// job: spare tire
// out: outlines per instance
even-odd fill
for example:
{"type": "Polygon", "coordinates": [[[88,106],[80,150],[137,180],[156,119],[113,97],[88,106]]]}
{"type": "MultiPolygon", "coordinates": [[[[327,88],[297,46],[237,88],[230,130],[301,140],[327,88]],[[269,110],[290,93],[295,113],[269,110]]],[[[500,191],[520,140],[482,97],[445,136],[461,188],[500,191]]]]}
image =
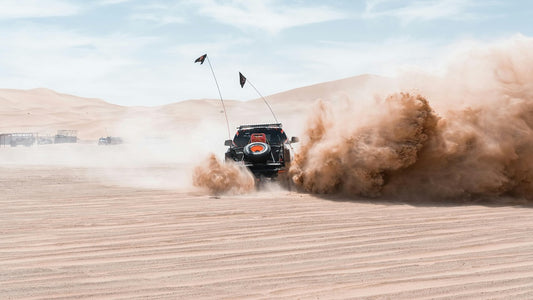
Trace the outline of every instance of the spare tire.
{"type": "Polygon", "coordinates": [[[261,142],[254,142],[245,146],[243,150],[245,158],[250,161],[255,162],[263,162],[267,160],[271,151],[271,149],[269,145],[265,143],[261,142]]]}

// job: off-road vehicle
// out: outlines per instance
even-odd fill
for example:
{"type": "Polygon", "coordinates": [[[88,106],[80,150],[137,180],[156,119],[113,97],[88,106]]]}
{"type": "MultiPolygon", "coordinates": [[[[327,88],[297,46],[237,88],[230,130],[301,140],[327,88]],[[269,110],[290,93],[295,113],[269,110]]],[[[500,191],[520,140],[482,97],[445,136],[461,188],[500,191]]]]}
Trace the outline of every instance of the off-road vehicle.
{"type": "Polygon", "coordinates": [[[107,137],[103,137],[99,138],[98,143],[98,145],[116,145],[124,143],[120,137],[116,137],[108,136],[107,137]]]}
{"type": "Polygon", "coordinates": [[[58,130],[56,135],[54,137],[54,144],[63,143],[77,143],[78,139],[77,138],[77,131],[75,130],[58,130]]]}
{"type": "Polygon", "coordinates": [[[11,134],[10,135],[10,143],[11,147],[15,147],[19,145],[23,145],[27,147],[34,145],[37,139],[38,135],[39,134],[33,133],[13,133],[11,134]]]}
{"type": "Polygon", "coordinates": [[[233,140],[226,140],[225,145],[230,147],[225,154],[225,160],[238,162],[249,169],[257,179],[268,178],[273,179],[286,172],[290,164],[292,157],[292,148],[291,144],[298,142],[298,137],[292,137],[289,141],[283,129],[281,122],[276,124],[242,125],[238,127],[233,140]]]}

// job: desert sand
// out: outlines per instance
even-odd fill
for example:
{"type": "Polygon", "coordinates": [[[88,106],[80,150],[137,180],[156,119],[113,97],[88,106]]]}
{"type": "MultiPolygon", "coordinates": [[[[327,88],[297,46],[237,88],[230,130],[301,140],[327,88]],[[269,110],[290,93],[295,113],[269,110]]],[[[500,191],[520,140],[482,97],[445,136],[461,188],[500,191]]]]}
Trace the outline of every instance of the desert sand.
{"type": "MultiPolygon", "coordinates": [[[[227,131],[219,100],[202,99],[185,101],[158,107],[125,107],[48,90],[0,90],[0,132],[37,132],[45,136],[61,129],[77,130],[80,141],[76,144],[0,147],[0,299],[432,299],[533,299],[533,170],[533,113],[532,41],[520,38],[507,45],[498,45],[468,59],[458,59],[443,76],[412,73],[396,79],[364,75],[296,89],[267,97],[288,135],[301,136],[302,143],[295,145],[296,158],[290,170],[293,185],[289,190],[272,183],[259,190],[215,196],[201,184],[193,185],[193,171],[212,154],[222,158],[227,131]],[[96,146],[97,138],[109,135],[122,137],[126,143],[115,146],[96,146]]],[[[247,101],[225,100],[232,132],[238,124],[272,122],[272,117],[261,99],[247,101]]]]}
{"type": "MultiPolygon", "coordinates": [[[[244,195],[215,198],[201,193],[174,189],[157,189],[126,187],[97,180],[99,174],[105,177],[106,169],[31,166],[1,168],[0,227],[3,235],[0,244],[0,294],[3,299],[168,299],[334,299],[353,298],[378,299],[531,299],[533,295],[533,266],[532,209],[528,207],[499,205],[478,205],[422,203],[416,205],[394,202],[325,198],[276,189],[244,195]]],[[[159,171],[163,174],[174,169],[166,167],[159,171]]],[[[120,170],[128,174],[136,170],[120,170]]]]}

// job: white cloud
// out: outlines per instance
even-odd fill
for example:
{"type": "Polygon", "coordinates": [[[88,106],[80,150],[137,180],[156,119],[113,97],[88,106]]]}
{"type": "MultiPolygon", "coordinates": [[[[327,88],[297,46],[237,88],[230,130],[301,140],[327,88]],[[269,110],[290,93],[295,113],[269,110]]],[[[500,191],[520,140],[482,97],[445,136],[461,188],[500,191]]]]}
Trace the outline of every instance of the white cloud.
{"type": "Polygon", "coordinates": [[[0,72],[0,80],[3,84],[13,88],[26,88],[45,87],[78,95],[103,97],[116,94],[116,90],[124,89],[119,78],[124,74],[136,74],[138,70],[145,68],[138,56],[138,52],[144,47],[155,42],[153,38],[113,34],[98,37],[82,35],[76,32],[53,28],[47,28],[30,26],[24,29],[14,30],[0,30],[4,43],[0,44],[0,64],[3,68],[0,72]]]}
{"type": "Polygon", "coordinates": [[[208,65],[194,64],[194,59],[207,51],[212,58],[212,62],[225,99],[241,99],[242,94],[237,79],[235,47],[250,42],[246,39],[234,39],[230,40],[226,37],[220,37],[210,42],[195,44],[190,43],[167,45],[160,38],[114,34],[93,36],[59,28],[29,25],[25,28],[14,30],[0,29],[3,42],[0,46],[0,81],[3,87],[22,89],[45,87],[61,92],[88,97],[97,97],[113,103],[124,105],[156,105],[196,98],[219,98],[208,65]]]}
{"type": "Polygon", "coordinates": [[[246,38],[233,38],[229,36],[219,36],[202,42],[190,43],[181,43],[177,45],[167,47],[165,51],[170,54],[173,55],[195,58],[194,56],[200,56],[206,52],[210,55],[230,57],[233,54],[240,56],[244,53],[241,52],[235,53],[234,50],[250,45],[254,41],[246,38]]]}
{"type": "Polygon", "coordinates": [[[177,23],[184,23],[187,21],[182,17],[170,15],[163,15],[155,13],[136,13],[129,16],[130,19],[134,20],[143,21],[147,21],[159,24],[159,25],[163,25],[177,23]]]}
{"type": "Polygon", "coordinates": [[[0,29],[4,42],[0,47],[0,80],[3,86],[14,88],[27,88],[44,87],[81,96],[96,97],[115,103],[126,105],[154,105],[195,98],[219,98],[208,66],[193,63],[194,59],[206,52],[210,55],[224,99],[252,99],[257,97],[253,90],[239,88],[237,71],[242,71],[261,91],[265,96],[300,86],[366,73],[390,75],[401,65],[430,65],[439,45],[403,39],[388,40],[382,43],[342,43],[324,42],[316,46],[286,46],[269,58],[255,57],[255,54],[235,50],[244,48],[254,41],[244,38],[231,39],[223,35],[205,43],[179,43],[163,46],[157,53],[147,52],[159,47],[162,41],[154,38],[114,34],[103,36],[91,36],[56,28],[38,28],[31,26],[15,31],[0,29]],[[287,72],[288,64],[294,68],[287,72]],[[272,65],[272,58],[278,62],[272,65]]]}
{"type": "Polygon", "coordinates": [[[347,14],[324,5],[314,6],[299,5],[288,5],[285,1],[279,0],[250,1],[244,0],[221,1],[217,0],[186,0],[171,3],[165,2],[154,2],[136,6],[134,14],[130,15],[131,19],[154,22],[163,25],[172,23],[199,22],[192,17],[202,16],[213,19],[217,22],[235,27],[240,30],[245,31],[253,29],[275,34],[289,28],[340,19],[347,18],[347,14]]]}
{"type": "Polygon", "coordinates": [[[157,25],[163,25],[181,23],[186,23],[187,21],[183,12],[180,5],[175,3],[169,4],[165,4],[157,2],[151,2],[153,3],[137,5],[133,6],[133,12],[127,17],[131,20],[148,22],[153,23],[157,25]]]}
{"type": "Polygon", "coordinates": [[[199,13],[214,19],[222,23],[236,27],[242,30],[247,30],[251,28],[260,30],[275,34],[288,28],[346,18],[345,13],[325,6],[296,6],[287,5],[284,1],[272,0],[258,1],[236,0],[231,1],[230,3],[216,0],[203,0],[199,1],[194,1],[194,5],[199,5],[199,13]]]}
{"type": "Polygon", "coordinates": [[[75,15],[81,10],[80,6],[75,5],[71,2],[60,0],[0,0],[0,19],[34,18],[65,16],[75,15]]]}
{"type": "MultiPolygon", "coordinates": [[[[367,0],[365,12],[362,14],[363,18],[391,17],[399,19],[404,23],[408,23],[416,21],[426,21],[440,19],[453,19],[458,20],[475,18],[475,14],[469,12],[470,8],[480,4],[476,4],[471,0],[429,0],[423,1],[417,0],[413,1],[391,0],[367,0]]],[[[485,4],[490,3],[488,0],[485,4]]]]}
{"type": "Polygon", "coordinates": [[[131,1],[132,0],[100,0],[98,3],[101,5],[112,5],[119,4],[131,1]]]}
{"type": "Polygon", "coordinates": [[[445,52],[445,45],[427,41],[418,41],[407,38],[394,38],[375,43],[368,42],[348,43],[323,42],[317,46],[301,48],[285,49],[286,52],[300,60],[299,65],[304,66],[305,70],[301,75],[309,80],[319,82],[362,74],[373,74],[387,76],[394,76],[403,70],[409,68],[419,68],[429,71],[438,71],[442,66],[437,62],[441,62],[445,52]]]}

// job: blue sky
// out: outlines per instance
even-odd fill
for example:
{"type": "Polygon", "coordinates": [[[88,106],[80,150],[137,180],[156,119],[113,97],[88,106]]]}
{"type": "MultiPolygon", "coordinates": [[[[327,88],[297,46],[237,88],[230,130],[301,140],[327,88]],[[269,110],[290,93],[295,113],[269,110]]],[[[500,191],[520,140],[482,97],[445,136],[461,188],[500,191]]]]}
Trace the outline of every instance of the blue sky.
{"type": "Polygon", "coordinates": [[[437,70],[450,52],[473,43],[487,43],[508,38],[518,34],[533,36],[533,1],[477,0],[352,0],[313,1],[293,0],[236,0],[232,1],[204,0],[161,1],[117,0],[72,1],[62,0],[0,0],[0,87],[27,89],[41,87],[85,97],[97,97],[116,104],[153,106],[190,99],[219,98],[208,66],[192,63],[199,56],[208,53],[219,81],[223,97],[227,99],[245,100],[257,98],[255,91],[249,87],[242,90],[238,84],[238,71],[243,72],[264,95],[312,84],[367,73],[391,76],[404,69],[413,68],[437,70]]]}

